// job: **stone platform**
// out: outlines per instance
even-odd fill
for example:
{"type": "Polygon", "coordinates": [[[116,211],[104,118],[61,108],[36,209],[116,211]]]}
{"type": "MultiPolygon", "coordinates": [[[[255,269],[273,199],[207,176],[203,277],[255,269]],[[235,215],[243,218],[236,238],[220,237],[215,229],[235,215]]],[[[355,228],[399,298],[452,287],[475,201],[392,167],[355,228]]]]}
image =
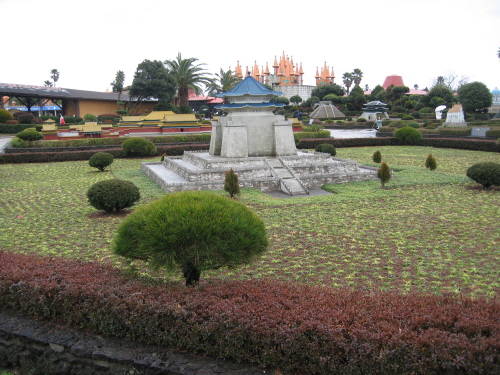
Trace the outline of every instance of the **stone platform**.
{"type": "Polygon", "coordinates": [[[167,158],[162,162],[143,162],[140,169],[161,186],[164,191],[171,192],[190,190],[220,190],[224,188],[225,173],[231,169],[238,175],[240,188],[255,188],[265,192],[281,191],[290,195],[309,195],[309,189],[320,189],[325,183],[344,183],[352,181],[377,180],[377,169],[373,167],[363,166],[352,160],[335,158],[323,153],[313,153],[298,151],[296,155],[270,156],[238,158],[228,158],[212,155],[206,152],[185,152],[182,158],[167,158]]]}

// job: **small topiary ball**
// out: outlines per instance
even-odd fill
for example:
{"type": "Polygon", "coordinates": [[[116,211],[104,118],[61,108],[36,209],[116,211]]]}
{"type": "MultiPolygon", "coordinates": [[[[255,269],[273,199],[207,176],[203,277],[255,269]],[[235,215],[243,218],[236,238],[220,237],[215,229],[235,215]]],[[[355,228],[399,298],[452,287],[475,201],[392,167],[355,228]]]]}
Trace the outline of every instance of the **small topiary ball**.
{"type": "Polygon", "coordinates": [[[35,141],[43,139],[45,137],[39,132],[37,132],[35,128],[29,128],[22,131],[16,135],[16,137],[22,140],[27,141],[35,141]]]}
{"type": "Polygon", "coordinates": [[[486,188],[488,188],[491,186],[500,186],[500,164],[492,162],[480,162],[482,163],[477,163],[468,168],[466,172],[467,177],[482,185],[486,188]]]}
{"type": "Polygon", "coordinates": [[[422,139],[423,137],[421,133],[417,130],[411,127],[406,126],[397,130],[394,135],[396,139],[402,141],[402,143],[412,145],[418,144],[422,139]]]}
{"type": "Polygon", "coordinates": [[[143,138],[138,138],[134,137],[129,139],[122,143],[122,148],[126,156],[154,156],[157,152],[156,146],[152,142],[147,140],[143,138]]]}
{"type": "Polygon", "coordinates": [[[87,197],[90,204],[98,210],[103,210],[109,213],[114,211],[118,212],[123,209],[131,206],[140,199],[140,194],[139,190],[131,181],[116,179],[106,180],[100,181],[91,186],[87,193],[87,197]]]}
{"type": "Polygon", "coordinates": [[[336,154],[336,149],[333,145],[329,144],[321,144],[317,146],[315,150],[317,152],[325,153],[329,153],[331,156],[335,156],[336,154]]]}
{"type": "Polygon", "coordinates": [[[105,152],[99,152],[95,154],[89,159],[89,165],[92,167],[96,168],[102,172],[106,169],[105,168],[113,163],[114,159],[113,155],[110,154],[105,152]]]}

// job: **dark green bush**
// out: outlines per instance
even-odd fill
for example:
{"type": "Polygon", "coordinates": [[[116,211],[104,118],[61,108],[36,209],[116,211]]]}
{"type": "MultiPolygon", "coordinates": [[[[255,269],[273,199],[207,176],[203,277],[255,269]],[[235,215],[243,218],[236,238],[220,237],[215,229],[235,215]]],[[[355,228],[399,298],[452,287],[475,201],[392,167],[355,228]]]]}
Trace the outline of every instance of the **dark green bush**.
{"type": "Polygon", "coordinates": [[[372,156],[372,159],[374,163],[380,163],[382,159],[382,156],[380,151],[378,150],[374,152],[372,156]]]}
{"type": "Polygon", "coordinates": [[[114,160],[114,156],[109,153],[103,152],[99,152],[95,154],[89,159],[89,165],[92,167],[99,169],[100,171],[104,171],[106,167],[112,164],[114,160]]]}
{"type": "Polygon", "coordinates": [[[16,133],[16,137],[22,140],[31,142],[43,139],[44,136],[34,128],[29,128],[24,130],[17,134],[16,133]]]}
{"type": "Polygon", "coordinates": [[[330,136],[330,131],[326,130],[318,130],[320,131],[313,132],[309,132],[305,131],[293,133],[300,139],[307,138],[329,138],[330,136]]]}
{"type": "Polygon", "coordinates": [[[100,181],[91,186],[87,192],[87,197],[90,204],[98,210],[103,210],[109,213],[114,211],[118,212],[125,208],[131,207],[136,202],[140,199],[140,194],[139,190],[131,181],[115,179],[106,180],[100,181]]]}
{"type": "Polygon", "coordinates": [[[0,109],[0,123],[4,123],[8,120],[12,120],[13,118],[12,114],[7,110],[3,109],[0,109]]]}
{"type": "Polygon", "coordinates": [[[359,118],[358,117],[357,122],[367,122],[367,119],[365,118],[359,118]]]}
{"type": "Polygon", "coordinates": [[[377,175],[381,182],[382,188],[384,188],[386,183],[391,179],[391,173],[390,169],[386,163],[384,162],[382,162],[381,167],[378,169],[377,174],[377,175]]]}
{"type": "Polygon", "coordinates": [[[432,171],[436,169],[437,167],[437,163],[435,159],[432,154],[429,154],[425,162],[425,167],[431,170],[432,171]]]}
{"type": "Polygon", "coordinates": [[[399,129],[394,133],[395,138],[400,141],[404,144],[413,145],[420,144],[418,143],[422,140],[423,136],[418,130],[411,127],[406,126],[399,129]]]}
{"type": "Polygon", "coordinates": [[[138,138],[135,137],[128,139],[122,143],[122,148],[126,156],[154,156],[157,152],[156,146],[150,141],[143,138],[138,138]]]}
{"type": "Polygon", "coordinates": [[[416,119],[420,119],[421,115],[419,111],[414,111],[410,114],[416,119]]]}
{"type": "Polygon", "coordinates": [[[466,136],[470,135],[472,127],[458,127],[454,128],[448,127],[438,128],[438,133],[444,135],[466,136]]]}
{"type": "Polygon", "coordinates": [[[224,190],[228,192],[231,198],[233,198],[240,195],[240,188],[238,182],[238,177],[234,172],[232,168],[230,170],[226,172],[225,177],[225,179],[224,190]]]}
{"type": "Polygon", "coordinates": [[[404,115],[402,118],[402,120],[414,120],[414,117],[410,115],[404,115]]]}
{"type": "Polygon", "coordinates": [[[147,261],[154,269],[165,268],[172,271],[179,269],[183,272],[187,286],[198,282],[202,271],[224,267],[233,267],[249,263],[257,256],[265,252],[269,245],[264,222],[244,204],[207,191],[187,191],[179,193],[166,195],[161,199],[140,207],[122,221],[115,239],[114,252],[126,258],[147,261]]]}
{"type": "Polygon", "coordinates": [[[477,163],[468,168],[466,172],[467,177],[482,185],[486,188],[488,188],[491,186],[500,186],[500,164],[492,162],[484,162],[480,163],[477,163]]]}
{"type": "Polygon", "coordinates": [[[418,122],[414,121],[411,121],[407,123],[406,126],[407,126],[418,129],[419,127],[420,129],[420,126],[418,122]]]}
{"type": "Polygon", "coordinates": [[[315,149],[316,152],[327,153],[328,153],[332,156],[335,156],[336,154],[336,149],[332,144],[325,143],[318,145],[315,149]]]}
{"type": "Polygon", "coordinates": [[[485,135],[488,137],[496,138],[500,138],[500,129],[491,129],[487,131],[485,135]]]}
{"type": "MultiPolygon", "coordinates": [[[[13,124],[0,124],[0,133],[9,134],[16,134],[24,130],[29,128],[33,128],[33,126],[32,125],[22,124],[18,124],[17,122],[13,124]]],[[[7,122],[16,121],[18,120],[7,120],[7,122]]]]}
{"type": "Polygon", "coordinates": [[[20,124],[31,124],[33,119],[35,118],[33,114],[29,113],[24,113],[18,116],[17,115],[17,120],[18,120],[20,124]]]}

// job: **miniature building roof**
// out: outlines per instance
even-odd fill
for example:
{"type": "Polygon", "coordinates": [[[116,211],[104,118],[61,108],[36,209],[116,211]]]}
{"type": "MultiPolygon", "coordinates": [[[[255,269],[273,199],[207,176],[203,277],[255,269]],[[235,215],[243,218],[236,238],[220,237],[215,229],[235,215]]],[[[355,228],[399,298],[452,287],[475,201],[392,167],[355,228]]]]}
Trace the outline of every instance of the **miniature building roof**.
{"type": "Polygon", "coordinates": [[[231,90],[223,93],[217,94],[218,97],[233,97],[247,95],[259,96],[266,95],[270,96],[272,95],[276,95],[278,96],[282,94],[282,92],[274,91],[269,89],[254,79],[251,75],[247,75],[247,77],[243,80],[231,90]]]}
{"type": "Polygon", "coordinates": [[[172,111],[153,111],[148,115],[141,120],[148,121],[155,121],[164,119],[166,115],[172,115],[175,113],[172,111]]]}
{"type": "Polygon", "coordinates": [[[491,93],[496,96],[496,95],[500,95],[500,91],[496,86],[495,89],[493,89],[491,93]]]}
{"type": "Polygon", "coordinates": [[[452,108],[447,112],[450,113],[456,113],[461,112],[463,111],[462,106],[461,104],[454,104],[452,108]]]}
{"type": "Polygon", "coordinates": [[[277,107],[282,107],[286,105],[283,103],[273,103],[267,102],[269,103],[236,103],[224,104],[217,106],[215,106],[216,109],[235,108],[241,108],[250,107],[256,108],[277,107]]]}
{"type": "Polygon", "coordinates": [[[196,122],[198,121],[195,115],[196,114],[176,114],[172,112],[168,113],[170,114],[165,114],[164,118],[164,122],[196,122]]]}
{"type": "Polygon", "coordinates": [[[143,115],[139,116],[123,116],[121,121],[123,122],[134,121],[139,121],[143,120],[145,116],[141,116],[143,115]]]}
{"type": "Polygon", "coordinates": [[[385,89],[392,85],[397,86],[402,86],[404,85],[402,77],[398,75],[389,75],[391,76],[387,76],[382,86],[385,89]]]}

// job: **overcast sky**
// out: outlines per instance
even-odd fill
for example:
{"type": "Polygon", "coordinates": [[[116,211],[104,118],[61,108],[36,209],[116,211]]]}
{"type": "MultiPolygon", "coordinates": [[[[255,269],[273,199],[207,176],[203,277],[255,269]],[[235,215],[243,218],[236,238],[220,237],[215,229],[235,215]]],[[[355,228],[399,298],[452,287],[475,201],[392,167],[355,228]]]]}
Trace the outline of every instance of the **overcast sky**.
{"type": "Polygon", "coordinates": [[[0,0],[2,39],[2,55],[0,59],[0,82],[43,86],[44,80],[50,80],[50,69],[58,69],[60,76],[57,87],[97,91],[109,90],[118,70],[125,71],[125,85],[131,84],[137,65],[145,59],[162,61],[175,58],[179,52],[185,57],[196,57],[211,73],[234,68],[238,60],[244,69],[257,61],[258,66],[272,65],[275,56],[280,57],[283,51],[303,66],[305,84],[313,84],[316,67],[322,67],[325,61],[335,72],[335,82],[342,85],[342,74],[357,68],[363,70],[362,88],[367,84],[372,89],[389,75],[396,74],[402,76],[405,84],[411,88],[417,83],[420,89],[431,86],[436,77],[454,75],[485,83],[491,90],[500,86],[500,59],[496,56],[500,45],[500,0],[439,0],[273,1],[253,0],[248,2],[220,0],[211,1],[131,0],[92,0],[78,1],[0,0]]]}

